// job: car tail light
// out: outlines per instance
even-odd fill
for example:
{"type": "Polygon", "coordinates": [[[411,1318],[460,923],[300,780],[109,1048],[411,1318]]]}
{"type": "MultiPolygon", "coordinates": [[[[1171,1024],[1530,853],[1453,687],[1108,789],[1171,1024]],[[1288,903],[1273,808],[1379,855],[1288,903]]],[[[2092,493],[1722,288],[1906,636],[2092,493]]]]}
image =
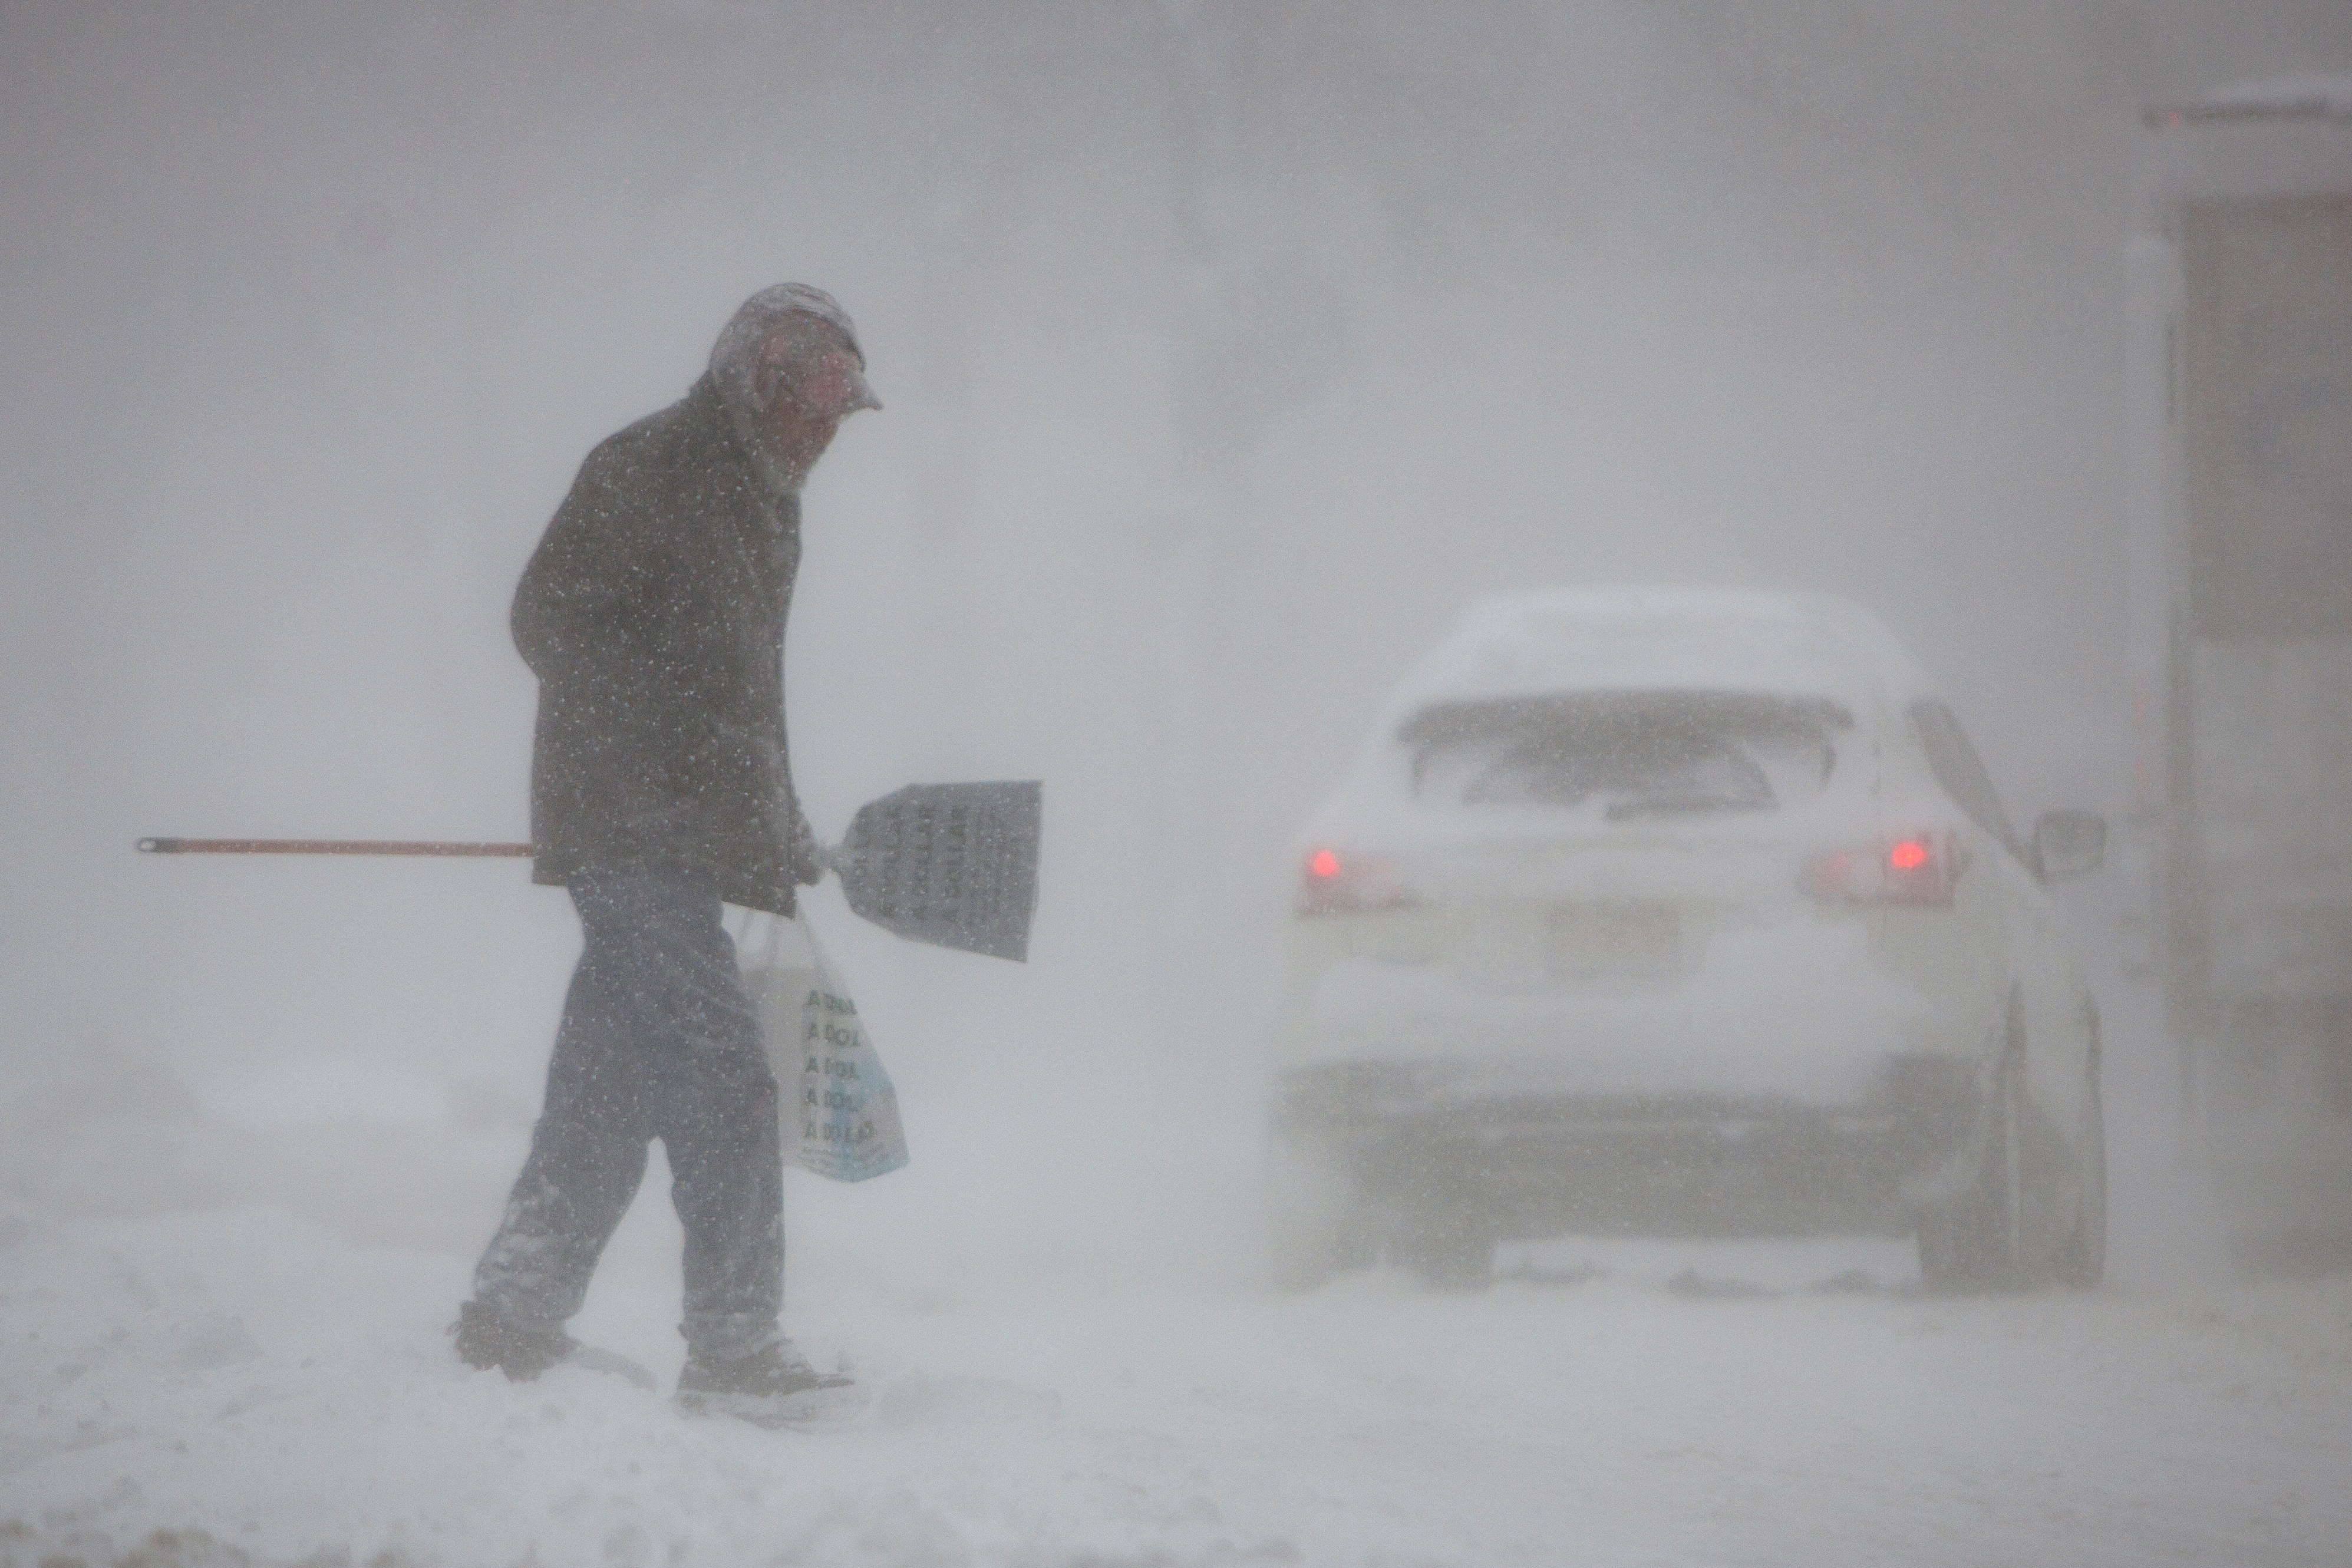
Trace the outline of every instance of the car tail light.
{"type": "Polygon", "coordinates": [[[1304,859],[1295,908],[1301,915],[1352,914],[1407,908],[1418,902],[1397,881],[1388,862],[1328,847],[1310,849],[1304,859]]]}
{"type": "Polygon", "coordinates": [[[1826,852],[1811,858],[1805,864],[1802,880],[1806,892],[1823,903],[1855,904],[1875,904],[1923,907],[1949,906],[1957,882],[1969,862],[1965,845],[1956,832],[1916,832],[1874,845],[1826,852]]]}

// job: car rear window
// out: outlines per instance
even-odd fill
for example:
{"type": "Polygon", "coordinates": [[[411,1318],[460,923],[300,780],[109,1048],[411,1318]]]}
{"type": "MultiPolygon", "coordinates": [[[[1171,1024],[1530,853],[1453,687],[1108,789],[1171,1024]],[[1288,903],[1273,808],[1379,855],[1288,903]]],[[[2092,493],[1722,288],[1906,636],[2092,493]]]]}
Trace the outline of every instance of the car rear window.
{"type": "Polygon", "coordinates": [[[1420,711],[1401,728],[1398,738],[1412,751],[1412,779],[1418,798],[1470,804],[1596,809],[1612,821],[1705,813],[1766,810],[1801,803],[1822,791],[1837,766],[1837,736],[1853,726],[1849,710],[1829,699],[1696,691],[1564,694],[1436,705],[1420,711]]]}

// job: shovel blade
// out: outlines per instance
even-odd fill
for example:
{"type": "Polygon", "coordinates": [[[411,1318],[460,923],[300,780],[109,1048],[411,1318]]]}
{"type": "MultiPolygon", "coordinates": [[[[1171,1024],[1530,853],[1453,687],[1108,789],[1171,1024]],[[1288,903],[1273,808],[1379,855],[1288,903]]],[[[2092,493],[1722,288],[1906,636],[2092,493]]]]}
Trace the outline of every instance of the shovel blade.
{"type": "Polygon", "coordinates": [[[1036,899],[1042,787],[1037,781],[913,785],[860,809],[843,843],[829,856],[854,913],[900,936],[935,946],[1024,962],[1036,899]]]}

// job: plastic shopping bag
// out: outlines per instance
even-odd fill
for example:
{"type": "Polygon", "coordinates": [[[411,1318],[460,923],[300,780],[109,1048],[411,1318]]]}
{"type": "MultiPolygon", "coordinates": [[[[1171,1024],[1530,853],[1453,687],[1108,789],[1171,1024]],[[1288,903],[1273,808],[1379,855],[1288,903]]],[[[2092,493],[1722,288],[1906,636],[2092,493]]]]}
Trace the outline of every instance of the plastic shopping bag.
{"type": "Polygon", "coordinates": [[[760,915],[739,943],[748,991],[759,1014],[762,1035],[779,1089],[780,1128],[786,1158],[830,1179],[855,1182],[883,1175],[908,1164],[908,1155],[895,1091],[838,968],[826,957],[806,919],[760,915]]]}

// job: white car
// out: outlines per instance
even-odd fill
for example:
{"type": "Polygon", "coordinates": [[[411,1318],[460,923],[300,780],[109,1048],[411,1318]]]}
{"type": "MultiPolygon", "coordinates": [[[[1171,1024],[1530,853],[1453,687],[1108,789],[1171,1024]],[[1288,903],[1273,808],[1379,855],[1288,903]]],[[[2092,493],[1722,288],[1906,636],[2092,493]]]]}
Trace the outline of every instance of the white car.
{"type": "Polygon", "coordinates": [[[1385,1254],[1443,1284],[1483,1282],[1497,1239],[1585,1230],[1720,1234],[1916,1230],[1925,1280],[1943,1290],[2101,1277],[2105,1197],[2096,1009],[2042,883],[2097,867],[2106,828],[2091,812],[2053,812],[2019,839],[1959,725],[1895,637],[1867,610],[1833,599],[1757,592],[1632,589],[1515,594],[1482,601],[1392,697],[1348,781],[1315,812],[1300,847],[1274,1096],[1271,1203],[1277,1272],[1295,1288],[1385,1254]]]}

